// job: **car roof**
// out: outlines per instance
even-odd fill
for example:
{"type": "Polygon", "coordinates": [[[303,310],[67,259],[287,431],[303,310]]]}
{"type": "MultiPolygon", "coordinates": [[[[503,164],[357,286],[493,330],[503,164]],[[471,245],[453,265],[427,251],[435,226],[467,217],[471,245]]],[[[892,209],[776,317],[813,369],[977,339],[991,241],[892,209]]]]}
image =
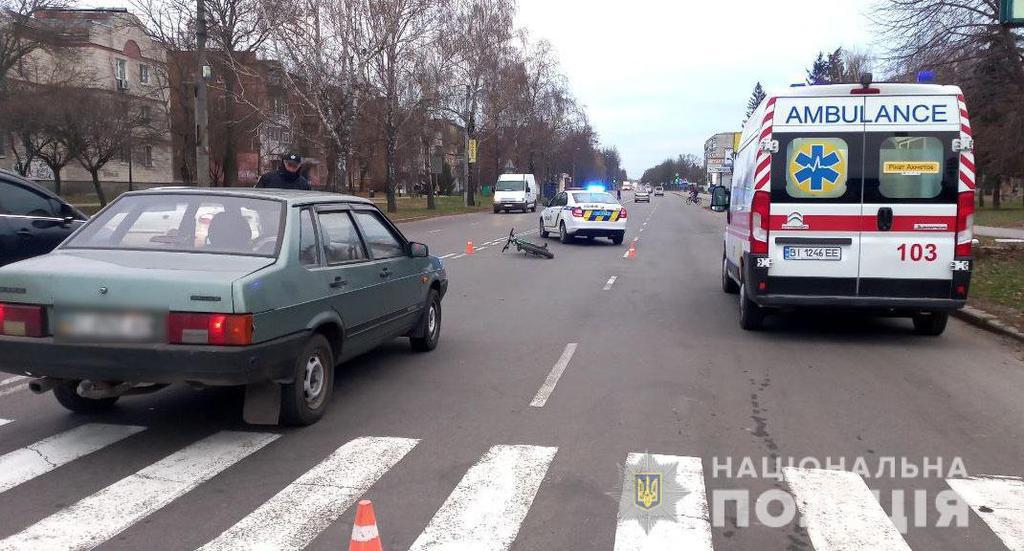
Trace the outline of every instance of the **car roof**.
{"type": "Polygon", "coordinates": [[[139,195],[166,194],[170,195],[182,193],[240,197],[259,199],[272,199],[286,202],[291,206],[315,203],[338,202],[360,203],[373,206],[375,204],[368,199],[351,195],[321,191],[314,191],[268,188],[200,188],[185,186],[178,186],[174,187],[162,187],[125,193],[124,196],[139,195]]]}

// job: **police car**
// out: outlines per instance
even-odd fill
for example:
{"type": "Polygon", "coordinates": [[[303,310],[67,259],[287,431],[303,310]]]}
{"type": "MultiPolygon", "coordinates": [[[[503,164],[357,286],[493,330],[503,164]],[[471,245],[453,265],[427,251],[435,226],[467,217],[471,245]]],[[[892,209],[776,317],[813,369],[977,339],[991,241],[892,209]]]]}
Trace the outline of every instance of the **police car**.
{"type": "Polygon", "coordinates": [[[627,213],[614,196],[604,191],[590,191],[582,189],[569,189],[556,195],[542,212],[539,222],[540,236],[546,238],[552,233],[557,232],[562,243],[571,243],[575,237],[585,237],[589,239],[596,237],[608,237],[617,245],[623,242],[627,220],[627,213]]]}
{"type": "Polygon", "coordinates": [[[746,125],[735,160],[731,189],[713,188],[712,210],[728,212],[722,259],[722,290],[740,294],[740,324],[745,329],[758,329],[765,314],[777,307],[855,307],[875,309],[884,314],[911,317],[917,333],[935,335],[943,333],[950,311],[965,306],[971,276],[975,179],[972,132],[964,99],[959,87],[928,84],[872,84],[867,77],[859,84],[795,87],[765,98],[746,125]]]}

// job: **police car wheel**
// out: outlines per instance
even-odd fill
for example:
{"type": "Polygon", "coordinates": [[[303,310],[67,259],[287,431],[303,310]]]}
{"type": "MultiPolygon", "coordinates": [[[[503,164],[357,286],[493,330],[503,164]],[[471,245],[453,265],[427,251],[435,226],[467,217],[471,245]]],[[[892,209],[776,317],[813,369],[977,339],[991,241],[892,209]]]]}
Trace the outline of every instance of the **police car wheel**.
{"type": "Polygon", "coordinates": [[[740,316],[740,324],[742,329],[752,331],[760,329],[762,325],[764,316],[764,312],[761,307],[749,299],[746,293],[745,285],[741,284],[739,288],[740,316]]]}
{"type": "Polygon", "coordinates": [[[728,274],[728,269],[727,259],[723,254],[722,271],[722,288],[724,293],[731,294],[736,294],[739,289],[736,283],[728,274]]]}
{"type": "Polygon", "coordinates": [[[563,221],[559,226],[559,238],[561,243],[566,244],[570,244],[573,238],[567,231],[563,221]]]}
{"type": "Polygon", "coordinates": [[[542,217],[539,222],[539,234],[541,238],[547,239],[550,235],[548,231],[546,231],[544,225],[542,217]]]}
{"type": "Polygon", "coordinates": [[[939,336],[945,331],[949,316],[948,312],[925,312],[913,315],[913,321],[915,332],[921,335],[930,336],[939,336]]]}

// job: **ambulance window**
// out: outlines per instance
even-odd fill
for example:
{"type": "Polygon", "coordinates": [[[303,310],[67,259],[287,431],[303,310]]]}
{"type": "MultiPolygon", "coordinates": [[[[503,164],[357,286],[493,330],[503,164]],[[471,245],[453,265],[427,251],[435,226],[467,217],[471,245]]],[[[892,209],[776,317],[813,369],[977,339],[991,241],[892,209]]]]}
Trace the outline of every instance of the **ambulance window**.
{"type": "Polygon", "coordinates": [[[890,199],[931,199],[939,196],[942,191],[944,152],[942,143],[937,137],[891,137],[884,140],[880,146],[879,167],[879,191],[882,197],[890,199]]]}
{"type": "Polygon", "coordinates": [[[795,138],[788,144],[786,156],[786,192],[791,198],[810,199],[833,199],[846,195],[849,163],[849,148],[846,141],[840,138],[828,137],[811,137],[807,138],[795,138]]]}

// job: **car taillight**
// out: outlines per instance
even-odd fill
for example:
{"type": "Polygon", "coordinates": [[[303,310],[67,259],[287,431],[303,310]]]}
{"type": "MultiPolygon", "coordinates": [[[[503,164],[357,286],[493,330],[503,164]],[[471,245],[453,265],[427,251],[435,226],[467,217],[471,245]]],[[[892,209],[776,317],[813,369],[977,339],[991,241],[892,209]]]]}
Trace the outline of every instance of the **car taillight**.
{"type": "Polygon", "coordinates": [[[625,208],[621,208],[619,214],[619,219],[626,219],[627,217],[627,211],[625,208]]]}
{"type": "Polygon", "coordinates": [[[974,192],[961,192],[958,197],[958,204],[957,215],[955,256],[959,257],[972,255],[972,251],[974,212],[975,208],[974,203],[974,192]]]}
{"type": "Polygon", "coordinates": [[[575,217],[582,217],[583,215],[583,209],[578,207],[574,207],[571,212],[572,216],[575,217]]]}
{"type": "Polygon", "coordinates": [[[251,314],[233,314],[189,313],[171,312],[168,317],[168,342],[172,344],[194,344],[236,346],[252,344],[253,323],[251,314]]]}
{"type": "Polygon", "coordinates": [[[44,337],[44,310],[43,306],[0,303],[0,335],[24,337],[44,337]]]}
{"type": "Polygon", "coordinates": [[[750,220],[750,232],[749,236],[750,244],[750,252],[754,254],[768,254],[768,242],[770,211],[770,196],[768,192],[764,191],[757,191],[752,200],[750,220]]]}

